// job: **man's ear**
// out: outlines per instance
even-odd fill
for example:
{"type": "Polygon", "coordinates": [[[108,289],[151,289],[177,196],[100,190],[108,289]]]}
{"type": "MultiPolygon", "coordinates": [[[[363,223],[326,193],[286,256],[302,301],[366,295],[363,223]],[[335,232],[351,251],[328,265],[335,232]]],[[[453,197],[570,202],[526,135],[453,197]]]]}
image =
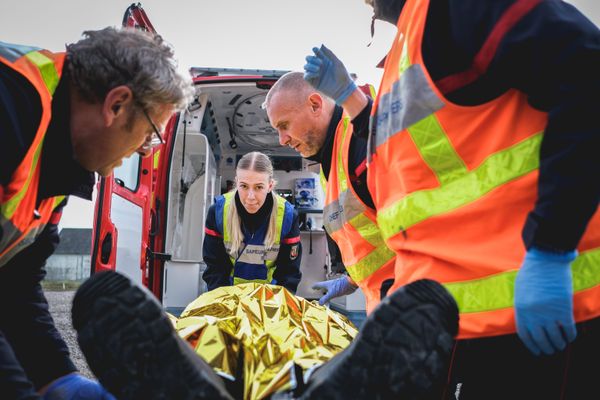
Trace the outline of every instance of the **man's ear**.
{"type": "Polygon", "coordinates": [[[323,107],[323,101],[324,101],[320,94],[316,93],[312,93],[308,98],[308,101],[311,111],[317,115],[322,111],[323,107]]]}
{"type": "Polygon", "coordinates": [[[128,86],[122,85],[110,90],[105,97],[102,108],[103,119],[106,126],[111,126],[117,119],[126,114],[126,110],[133,104],[133,94],[128,86]]]}

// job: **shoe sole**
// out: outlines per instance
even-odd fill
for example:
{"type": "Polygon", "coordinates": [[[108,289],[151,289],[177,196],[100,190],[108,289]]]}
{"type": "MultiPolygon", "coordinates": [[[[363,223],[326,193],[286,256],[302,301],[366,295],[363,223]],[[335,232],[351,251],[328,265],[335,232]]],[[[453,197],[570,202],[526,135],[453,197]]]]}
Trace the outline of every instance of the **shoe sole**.
{"type": "Polygon", "coordinates": [[[309,378],[307,388],[301,397],[302,400],[325,399],[417,399],[440,398],[447,375],[449,362],[455,336],[458,329],[458,311],[453,298],[436,282],[422,280],[399,289],[384,299],[367,319],[359,333],[350,346],[331,360],[331,366],[324,364],[322,372],[316,371],[313,378],[309,378]],[[432,301],[428,294],[423,295],[423,285],[433,284],[437,286],[435,297],[439,297],[442,288],[444,307],[432,301]]]}
{"type": "Polygon", "coordinates": [[[223,388],[221,379],[212,370],[191,348],[186,342],[179,338],[167,316],[163,312],[161,306],[150,292],[137,286],[124,276],[115,272],[103,272],[94,275],[79,288],[73,301],[72,315],[73,325],[78,333],[78,342],[92,371],[104,386],[120,400],[187,399],[230,399],[223,388]]]}

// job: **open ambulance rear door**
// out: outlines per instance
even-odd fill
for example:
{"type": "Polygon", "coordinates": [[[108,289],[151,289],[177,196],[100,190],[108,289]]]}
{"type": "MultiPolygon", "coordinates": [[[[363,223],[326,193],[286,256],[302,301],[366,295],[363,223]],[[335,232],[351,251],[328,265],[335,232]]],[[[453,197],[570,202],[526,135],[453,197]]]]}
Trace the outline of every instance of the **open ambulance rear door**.
{"type": "MultiPolygon", "coordinates": [[[[156,205],[153,200],[153,185],[156,178],[155,161],[159,158],[162,146],[155,149],[152,157],[142,158],[137,154],[123,161],[123,165],[115,169],[112,175],[101,179],[98,185],[98,193],[95,205],[95,215],[92,244],[92,273],[107,270],[115,270],[123,273],[140,285],[153,287],[153,270],[148,267],[147,259],[151,250],[147,233],[155,228],[157,218],[155,212],[156,205]]],[[[125,13],[122,25],[134,27],[148,31],[156,32],[141,6],[132,4],[125,13]]]]}

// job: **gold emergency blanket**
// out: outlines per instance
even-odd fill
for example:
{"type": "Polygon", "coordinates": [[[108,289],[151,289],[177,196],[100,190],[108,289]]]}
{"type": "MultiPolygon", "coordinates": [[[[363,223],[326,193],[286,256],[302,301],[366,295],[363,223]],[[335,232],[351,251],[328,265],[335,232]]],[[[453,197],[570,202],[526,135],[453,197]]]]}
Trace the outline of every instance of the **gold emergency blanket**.
{"type": "Polygon", "coordinates": [[[218,372],[227,376],[243,376],[244,386],[244,400],[262,399],[278,391],[292,389],[296,379],[303,379],[294,375],[294,365],[300,366],[303,372],[330,359],[350,344],[357,332],[353,324],[341,314],[292,294],[283,287],[267,284],[247,283],[234,286],[224,287],[205,293],[189,304],[175,323],[179,335],[188,341],[201,356],[218,372]]]}

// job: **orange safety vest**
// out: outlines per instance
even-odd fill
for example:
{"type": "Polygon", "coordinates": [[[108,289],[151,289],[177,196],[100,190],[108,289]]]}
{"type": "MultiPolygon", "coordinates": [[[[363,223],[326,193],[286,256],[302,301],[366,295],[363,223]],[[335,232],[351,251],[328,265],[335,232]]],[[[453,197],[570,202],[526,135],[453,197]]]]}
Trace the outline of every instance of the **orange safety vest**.
{"type": "MultiPolygon", "coordinates": [[[[522,227],[536,200],[540,148],[548,115],[531,107],[523,93],[513,89],[493,100],[477,106],[460,106],[447,100],[435,86],[424,64],[421,48],[429,0],[407,0],[398,22],[398,33],[386,61],[380,90],[373,107],[369,148],[372,155],[368,168],[368,184],[377,212],[377,221],[387,245],[397,253],[393,290],[414,280],[428,278],[441,282],[455,296],[460,312],[459,338],[472,338],[514,333],[514,281],[526,251],[521,239],[522,227]]],[[[577,322],[600,316],[600,213],[595,213],[579,245],[579,256],[572,264],[574,291],[574,313],[577,322]]]]}
{"type": "Polygon", "coordinates": [[[343,116],[338,124],[334,141],[330,172],[325,187],[324,225],[326,230],[339,247],[345,267],[353,281],[362,289],[366,299],[366,309],[368,314],[376,307],[380,300],[380,290],[382,282],[388,279],[393,279],[395,254],[386,245],[376,224],[375,212],[364,204],[354,190],[348,178],[348,157],[350,144],[352,136],[352,125],[348,116],[343,116]]]}
{"type": "Polygon", "coordinates": [[[60,79],[65,58],[65,53],[54,54],[45,50],[0,42],[0,61],[25,77],[36,89],[40,97],[42,108],[42,113],[40,123],[31,145],[6,186],[0,187],[0,268],[21,250],[31,244],[49,221],[53,211],[62,201],[65,196],[58,196],[46,199],[37,204],[38,187],[40,176],[40,163],[44,137],[51,118],[51,106],[52,96],[60,79]]]}

